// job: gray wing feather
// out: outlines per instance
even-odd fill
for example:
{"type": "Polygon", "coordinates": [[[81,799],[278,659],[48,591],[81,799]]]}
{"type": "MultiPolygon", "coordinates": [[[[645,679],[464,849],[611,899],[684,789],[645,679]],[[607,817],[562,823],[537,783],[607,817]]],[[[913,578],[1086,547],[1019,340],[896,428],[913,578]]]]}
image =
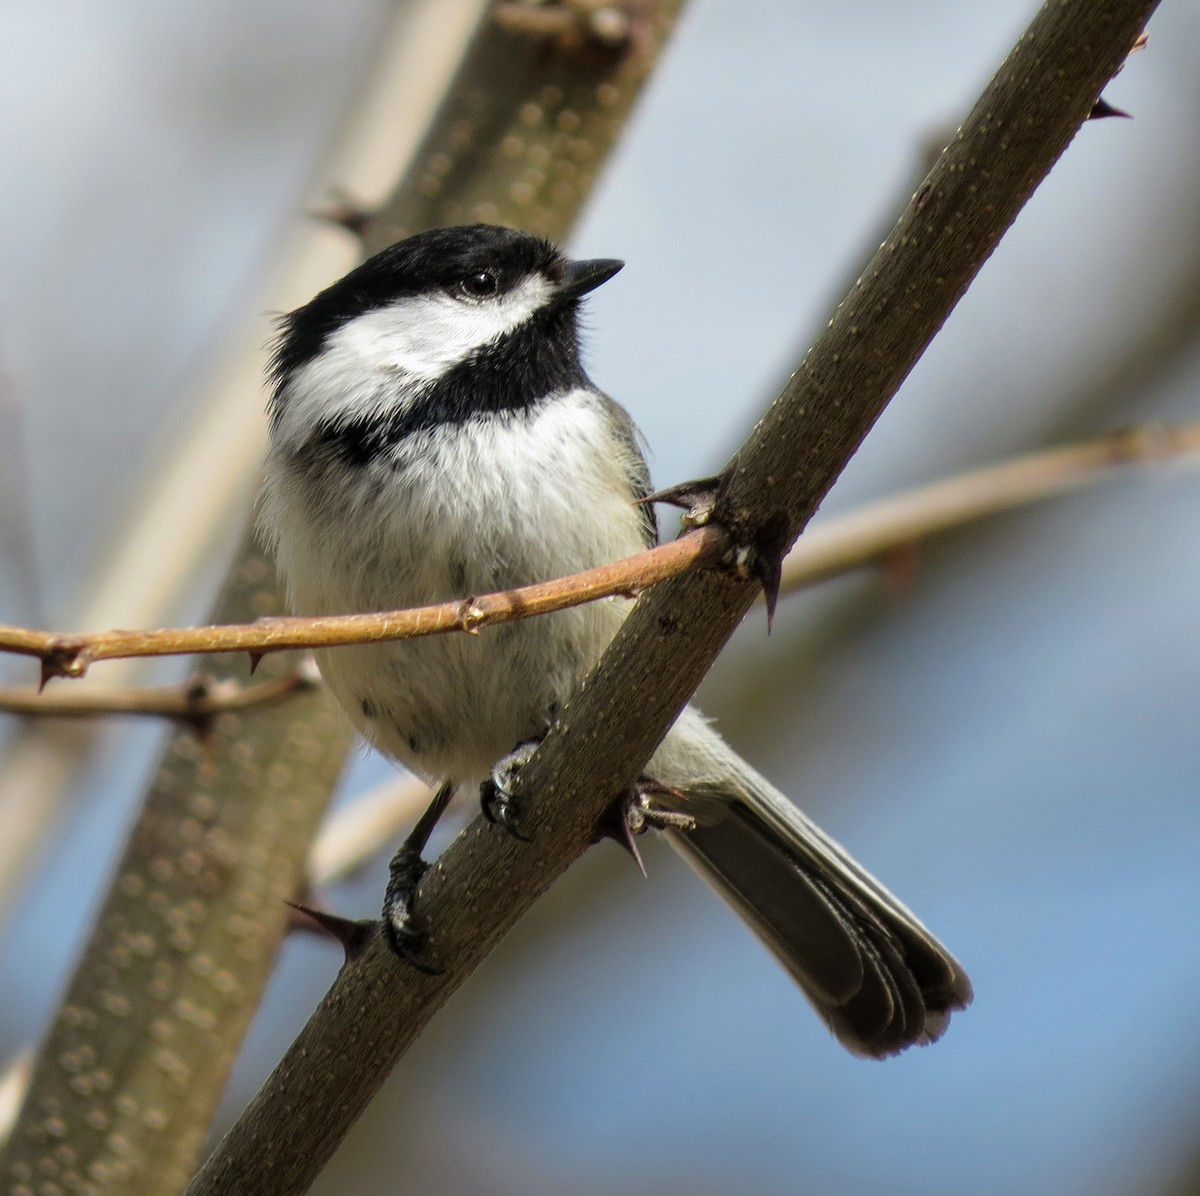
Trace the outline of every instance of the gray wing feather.
{"type": "Polygon", "coordinates": [[[790,972],[837,1037],[850,1051],[881,1059],[913,1045],[933,1042],[944,1032],[952,1012],[966,1007],[972,996],[970,981],[957,961],[901,902],[743,761],[692,711],[687,711],[660,752],[666,775],[658,771],[659,755],[650,766],[656,778],[704,797],[705,815],[692,830],[667,832],[673,845],[693,867],[729,901],[790,972]],[[714,797],[721,797],[724,816],[712,817],[714,797]]]}
{"type": "MultiPolygon", "coordinates": [[[[643,437],[637,426],[623,407],[606,395],[600,395],[612,418],[616,437],[625,450],[631,490],[636,500],[644,499],[652,493],[649,468],[645,458],[643,437]]],[[[658,541],[658,530],[656,514],[653,504],[640,505],[639,509],[643,517],[644,539],[646,547],[654,547],[658,541]]]]}

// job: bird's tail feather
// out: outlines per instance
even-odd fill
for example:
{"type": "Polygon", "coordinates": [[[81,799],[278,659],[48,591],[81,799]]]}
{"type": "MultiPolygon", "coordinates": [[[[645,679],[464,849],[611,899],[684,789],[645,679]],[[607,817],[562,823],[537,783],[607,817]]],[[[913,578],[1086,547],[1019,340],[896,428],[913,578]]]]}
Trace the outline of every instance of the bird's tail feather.
{"type": "Polygon", "coordinates": [[[935,1041],[945,1030],[952,1012],[971,1002],[971,985],[961,966],[905,906],[728,747],[695,710],[685,712],[649,767],[655,779],[700,799],[695,829],[667,831],[673,846],[734,907],[787,968],[839,1040],[856,1055],[883,1058],[912,1045],[935,1041]]]}

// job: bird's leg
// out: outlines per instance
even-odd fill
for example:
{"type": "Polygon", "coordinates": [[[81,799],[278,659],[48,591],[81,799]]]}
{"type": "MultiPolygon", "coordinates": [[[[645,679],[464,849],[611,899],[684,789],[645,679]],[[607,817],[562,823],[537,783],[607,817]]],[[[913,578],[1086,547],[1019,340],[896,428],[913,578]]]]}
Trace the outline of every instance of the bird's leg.
{"type": "Polygon", "coordinates": [[[429,866],[422,855],[432,831],[447,807],[455,789],[454,783],[447,778],[439,787],[432,801],[393,857],[389,865],[389,879],[382,912],[384,934],[394,952],[419,970],[431,974],[435,972],[419,957],[427,941],[426,931],[418,924],[413,911],[413,901],[416,888],[429,866]]]}
{"type": "Polygon", "coordinates": [[[499,825],[515,838],[527,842],[532,840],[519,829],[519,804],[513,790],[516,778],[520,770],[528,761],[542,741],[538,737],[519,744],[512,752],[497,763],[488,779],[483,782],[480,793],[482,813],[489,822],[499,825]]]}

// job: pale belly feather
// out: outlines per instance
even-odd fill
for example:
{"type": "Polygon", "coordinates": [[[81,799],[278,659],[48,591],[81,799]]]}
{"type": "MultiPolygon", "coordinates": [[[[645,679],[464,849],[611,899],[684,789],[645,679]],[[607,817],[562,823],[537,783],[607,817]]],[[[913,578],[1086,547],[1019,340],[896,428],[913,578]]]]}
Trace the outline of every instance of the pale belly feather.
{"type": "MultiPolygon", "coordinates": [[[[341,471],[334,484],[277,474],[264,500],[264,524],[273,533],[296,613],[319,614],[394,609],[464,598],[553,578],[626,556],[644,547],[642,516],[631,500],[628,453],[589,401],[567,399],[510,422],[457,427],[452,442],[438,433],[395,462],[375,462],[354,476],[341,471]]],[[[318,653],[320,670],[356,726],[380,750],[431,780],[479,781],[516,745],[542,735],[619,627],[631,604],[627,599],[607,599],[583,607],[480,630],[478,634],[454,633],[386,645],[331,649],[318,653]]]]}

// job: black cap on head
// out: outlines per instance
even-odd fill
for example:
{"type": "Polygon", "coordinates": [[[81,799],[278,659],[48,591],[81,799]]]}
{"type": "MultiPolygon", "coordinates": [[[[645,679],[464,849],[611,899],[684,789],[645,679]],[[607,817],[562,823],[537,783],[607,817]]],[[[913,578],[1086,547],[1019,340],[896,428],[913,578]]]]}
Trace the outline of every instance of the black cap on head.
{"type": "Polygon", "coordinates": [[[283,317],[269,370],[277,393],[296,370],[316,356],[332,332],[362,314],[408,296],[441,289],[451,289],[463,281],[484,273],[495,279],[495,293],[502,293],[538,270],[558,284],[567,277],[568,263],[556,245],[532,234],[497,226],[481,224],[434,229],[413,235],[377,253],[301,307],[283,317]]]}

